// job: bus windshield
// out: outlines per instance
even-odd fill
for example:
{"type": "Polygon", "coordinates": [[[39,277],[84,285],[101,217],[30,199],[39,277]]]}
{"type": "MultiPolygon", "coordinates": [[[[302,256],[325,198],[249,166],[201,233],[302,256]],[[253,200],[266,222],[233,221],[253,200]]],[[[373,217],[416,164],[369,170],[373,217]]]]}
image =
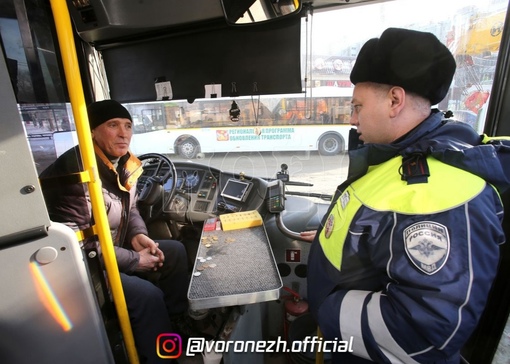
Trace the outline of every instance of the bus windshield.
{"type": "Polygon", "coordinates": [[[261,95],[249,97],[200,99],[190,103],[183,101],[165,101],[153,103],[126,104],[133,118],[135,136],[133,142],[134,153],[145,153],[154,147],[154,139],[161,140],[157,152],[168,154],[176,154],[188,158],[195,158],[201,154],[239,152],[304,151],[317,151],[322,155],[336,155],[345,151],[349,129],[350,103],[351,89],[337,89],[347,96],[312,97],[305,95],[261,95]]]}
{"type": "MultiPolygon", "coordinates": [[[[302,16],[301,63],[303,92],[299,94],[271,95],[258,95],[256,82],[251,96],[226,97],[213,88],[205,89],[204,97],[193,101],[175,100],[165,94],[155,101],[124,104],[133,116],[134,132],[132,151],[138,155],[150,152],[166,154],[177,159],[203,159],[212,166],[273,178],[287,166],[291,179],[309,183],[305,190],[323,193],[332,191],[346,177],[350,106],[353,87],[349,75],[361,46],[370,38],[377,37],[388,27],[401,27],[434,33],[449,48],[456,58],[457,70],[447,97],[436,106],[444,112],[450,111],[454,119],[470,124],[478,133],[483,133],[485,112],[489,101],[508,2],[501,0],[484,0],[420,1],[396,0],[339,9],[310,12],[302,16]]],[[[74,121],[67,105],[20,104],[20,113],[24,121],[36,161],[46,158],[37,165],[42,170],[51,158],[55,158],[77,142],[73,132],[74,121]],[[47,156],[41,155],[43,149],[47,156]]],[[[223,89],[236,89],[234,84],[223,85],[223,89]]]]}

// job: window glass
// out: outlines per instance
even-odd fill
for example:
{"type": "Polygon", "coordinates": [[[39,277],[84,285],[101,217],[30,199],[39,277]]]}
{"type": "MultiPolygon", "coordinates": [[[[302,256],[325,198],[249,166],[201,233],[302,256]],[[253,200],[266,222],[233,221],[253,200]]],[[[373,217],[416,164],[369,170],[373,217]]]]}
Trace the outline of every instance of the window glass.
{"type": "Polygon", "coordinates": [[[453,53],[457,62],[457,71],[447,97],[438,105],[441,110],[452,110],[456,119],[470,124],[479,132],[483,131],[484,115],[493,82],[495,69],[508,2],[503,0],[432,0],[428,1],[400,0],[365,6],[357,6],[332,11],[314,12],[313,16],[303,21],[302,49],[303,49],[302,63],[307,85],[312,94],[321,89],[328,89],[350,87],[349,75],[359,50],[368,39],[378,37],[387,27],[398,27],[430,32],[436,35],[453,53]]]}
{"type": "MultiPolygon", "coordinates": [[[[282,171],[282,165],[287,164],[290,181],[303,182],[304,186],[292,186],[293,190],[329,194],[346,178],[348,159],[346,153],[350,123],[350,101],[353,87],[348,77],[360,49],[368,39],[379,36],[387,27],[401,27],[434,33],[453,53],[457,62],[457,71],[448,95],[438,106],[443,111],[452,110],[455,118],[470,125],[479,132],[483,131],[485,113],[490,96],[506,12],[507,0],[395,0],[369,5],[346,6],[333,10],[315,10],[312,16],[303,18],[301,34],[302,41],[301,54],[303,94],[205,98],[189,103],[185,100],[169,100],[153,102],[124,104],[133,116],[134,133],[131,150],[137,155],[149,152],[167,154],[176,159],[196,159],[213,167],[270,178],[282,171]]],[[[40,170],[77,141],[73,137],[74,123],[69,105],[57,104],[20,105],[20,112],[25,123],[37,166],[40,170]],[[54,134],[50,139],[45,133],[54,134]]],[[[225,87],[236,88],[234,83],[225,87]]]]}
{"type": "Polygon", "coordinates": [[[49,2],[42,2],[28,1],[16,6],[13,0],[2,1],[0,9],[0,36],[16,98],[19,104],[30,103],[64,103],[68,100],[67,93],[63,76],[56,38],[51,25],[52,17],[49,2]]]}

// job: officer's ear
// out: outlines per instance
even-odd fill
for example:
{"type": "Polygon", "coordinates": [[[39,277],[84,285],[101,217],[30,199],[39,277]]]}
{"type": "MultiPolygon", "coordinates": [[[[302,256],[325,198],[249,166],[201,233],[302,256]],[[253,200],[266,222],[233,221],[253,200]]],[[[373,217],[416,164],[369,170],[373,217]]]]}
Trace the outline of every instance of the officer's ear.
{"type": "Polygon", "coordinates": [[[405,105],[406,98],[406,94],[405,90],[401,87],[397,86],[394,86],[389,90],[388,95],[389,99],[390,97],[391,106],[390,117],[395,117],[401,112],[405,105]]]}

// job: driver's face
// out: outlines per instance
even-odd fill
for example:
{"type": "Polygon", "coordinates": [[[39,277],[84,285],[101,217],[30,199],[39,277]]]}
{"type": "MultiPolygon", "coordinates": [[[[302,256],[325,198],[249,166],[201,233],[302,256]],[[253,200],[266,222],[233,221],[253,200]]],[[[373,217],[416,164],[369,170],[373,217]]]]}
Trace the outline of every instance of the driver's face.
{"type": "Polygon", "coordinates": [[[120,157],[124,155],[128,152],[131,138],[133,133],[132,128],[132,123],[129,119],[123,118],[113,118],[101,124],[92,130],[92,137],[94,141],[105,153],[114,157],[120,157]]]}

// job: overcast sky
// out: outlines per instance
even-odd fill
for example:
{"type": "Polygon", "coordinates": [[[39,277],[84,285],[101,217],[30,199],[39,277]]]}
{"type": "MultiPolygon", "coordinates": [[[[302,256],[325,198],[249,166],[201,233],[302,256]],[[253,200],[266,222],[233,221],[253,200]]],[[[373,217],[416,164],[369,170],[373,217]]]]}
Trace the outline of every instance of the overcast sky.
{"type": "MultiPolygon", "coordinates": [[[[347,44],[363,43],[368,39],[379,36],[383,30],[389,27],[405,27],[415,24],[423,24],[438,23],[454,16],[460,9],[476,5],[480,11],[488,10],[495,1],[490,0],[396,0],[368,6],[356,6],[346,9],[335,11],[315,12],[312,20],[313,48],[313,53],[318,54],[335,52],[335,48],[343,47],[347,44]]],[[[305,25],[302,32],[306,31],[305,25]]]]}

